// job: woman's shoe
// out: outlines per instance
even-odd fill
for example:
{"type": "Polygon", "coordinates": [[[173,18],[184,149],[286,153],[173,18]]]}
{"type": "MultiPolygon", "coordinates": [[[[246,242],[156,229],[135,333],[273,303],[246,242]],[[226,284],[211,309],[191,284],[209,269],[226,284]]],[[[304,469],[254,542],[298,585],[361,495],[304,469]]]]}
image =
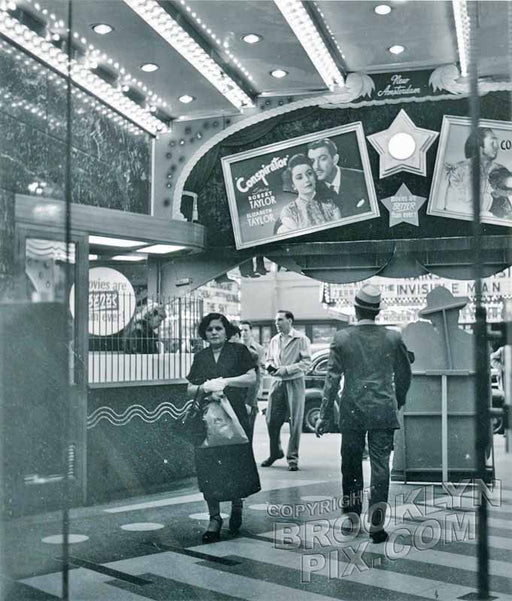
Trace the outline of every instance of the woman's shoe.
{"type": "Polygon", "coordinates": [[[203,533],[202,538],[203,543],[217,542],[220,538],[220,532],[222,527],[223,521],[220,515],[214,515],[210,517],[210,521],[207,530],[203,533]]]}
{"type": "Polygon", "coordinates": [[[239,531],[242,524],[242,510],[243,508],[242,501],[237,502],[239,503],[233,502],[232,504],[232,508],[230,517],[229,522],[229,530],[232,535],[236,535],[239,531]]]}

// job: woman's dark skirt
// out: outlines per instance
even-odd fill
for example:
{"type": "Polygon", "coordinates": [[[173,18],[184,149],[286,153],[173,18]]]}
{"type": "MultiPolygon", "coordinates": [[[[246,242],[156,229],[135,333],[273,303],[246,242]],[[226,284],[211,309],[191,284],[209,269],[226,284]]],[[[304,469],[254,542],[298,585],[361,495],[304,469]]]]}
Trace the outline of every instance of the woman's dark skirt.
{"type": "Polygon", "coordinates": [[[199,487],[207,500],[224,501],[246,497],[257,492],[261,489],[259,478],[250,442],[244,444],[207,448],[196,448],[195,452],[197,476],[199,487]]]}

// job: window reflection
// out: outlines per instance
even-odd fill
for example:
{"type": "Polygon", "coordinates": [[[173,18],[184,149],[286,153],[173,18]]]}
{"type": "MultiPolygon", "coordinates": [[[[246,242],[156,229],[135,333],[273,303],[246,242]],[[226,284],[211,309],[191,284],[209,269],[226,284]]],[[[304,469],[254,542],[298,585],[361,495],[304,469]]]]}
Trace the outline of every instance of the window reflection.
{"type": "MultiPolygon", "coordinates": [[[[25,245],[25,274],[26,298],[32,303],[48,303],[55,302],[62,303],[69,307],[70,290],[66,290],[66,269],[71,265],[70,270],[69,287],[73,285],[75,277],[75,268],[76,251],[75,244],[70,244],[68,255],[66,255],[66,246],[64,242],[40,238],[26,238],[25,245]]],[[[69,331],[70,338],[68,342],[69,352],[69,371],[71,383],[75,383],[75,322],[72,314],[68,309],[68,314],[70,326],[69,331]]],[[[70,302],[74,303],[74,294],[70,302]]]]}
{"type": "MultiPolygon", "coordinates": [[[[27,298],[32,302],[67,302],[66,283],[66,273],[67,261],[71,264],[75,264],[75,245],[71,243],[69,251],[69,258],[67,259],[65,243],[59,241],[37,238],[26,238],[26,247],[25,272],[26,278],[27,298]]],[[[74,280],[74,268],[71,273],[74,280]]]]}

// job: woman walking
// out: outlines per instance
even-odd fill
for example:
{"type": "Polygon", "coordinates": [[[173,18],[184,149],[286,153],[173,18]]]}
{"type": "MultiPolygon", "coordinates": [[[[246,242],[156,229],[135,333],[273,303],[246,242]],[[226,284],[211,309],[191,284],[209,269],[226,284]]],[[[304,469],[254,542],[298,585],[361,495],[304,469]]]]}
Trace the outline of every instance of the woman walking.
{"type": "MultiPolygon", "coordinates": [[[[245,403],[245,398],[248,388],[254,385],[256,378],[254,362],[247,348],[240,343],[227,343],[234,330],[225,316],[219,313],[210,313],[203,318],[198,329],[200,337],[208,342],[209,346],[196,354],[188,377],[188,394],[192,397],[197,396],[202,399],[207,395],[214,398],[222,392],[226,396],[248,438],[250,429],[249,418],[245,403]]],[[[195,447],[196,469],[199,487],[207,502],[210,519],[207,529],[203,535],[203,542],[211,542],[219,540],[223,521],[220,514],[220,501],[231,501],[232,505],[229,527],[231,533],[236,534],[242,525],[242,499],[260,490],[260,483],[251,443],[209,447],[195,447]]]]}

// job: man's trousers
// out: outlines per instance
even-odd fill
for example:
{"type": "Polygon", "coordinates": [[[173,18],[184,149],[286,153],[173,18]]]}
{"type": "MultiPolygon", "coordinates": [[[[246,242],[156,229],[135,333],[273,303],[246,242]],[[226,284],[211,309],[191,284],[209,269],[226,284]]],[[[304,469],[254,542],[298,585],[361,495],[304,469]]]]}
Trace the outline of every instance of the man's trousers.
{"type": "MultiPolygon", "coordinates": [[[[370,532],[382,529],[385,522],[386,508],[389,490],[390,471],[389,466],[390,454],[393,448],[394,429],[368,430],[368,441],[371,470],[371,477],[369,503],[370,532]]],[[[341,466],[344,508],[344,512],[352,512],[360,515],[362,510],[363,492],[364,485],[363,478],[362,458],[365,445],[366,430],[344,430],[342,434],[341,451],[341,466]]]]}
{"type": "Polygon", "coordinates": [[[290,466],[297,466],[298,462],[299,446],[304,414],[305,396],[305,380],[303,376],[290,380],[281,380],[273,377],[269,394],[266,420],[270,442],[270,456],[275,458],[282,454],[280,439],[280,430],[287,417],[290,416],[290,435],[286,457],[290,466]]]}

